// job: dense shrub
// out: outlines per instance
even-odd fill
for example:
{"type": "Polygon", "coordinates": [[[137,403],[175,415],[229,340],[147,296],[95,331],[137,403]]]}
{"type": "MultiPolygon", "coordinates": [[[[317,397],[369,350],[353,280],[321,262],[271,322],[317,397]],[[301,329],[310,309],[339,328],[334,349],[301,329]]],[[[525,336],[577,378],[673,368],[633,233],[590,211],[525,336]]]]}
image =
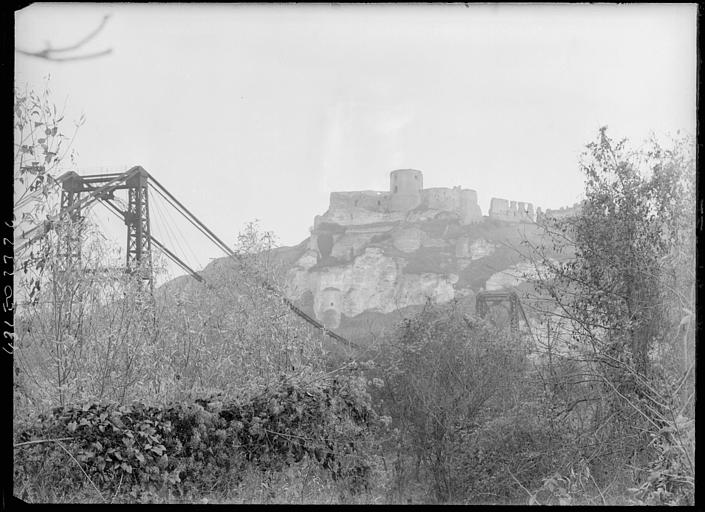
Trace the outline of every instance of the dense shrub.
{"type": "Polygon", "coordinates": [[[452,457],[454,484],[457,495],[467,503],[526,503],[527,494],[516,482],[530,489],[541,487],[544,477],[560,466],[560,453],[565,441],[562,430],[550,425],[541,403],[527,402],[488,418],[473,429],[463,432],[457,441],[452,457]]]}
{"type": "Polygon", "coordinates": [[[128,406],[94,404],[81,407],[59,407],[19,434],[15,450],[15,488],[28,487],[41,476],[42,485],[58,489],[80,486],[87,475],[102,495],[130,494],[134,499],[156,491],[168,496],[198,496],[202,491],[223,488],[251,465],[262,470],[279,470],[307,456],[316,461],[336,480],[343,479],[354,491],[368,484],[370,451],[369,433],[376,420],[362,381],[352,376],[309,382],[283,381],[248,399],[238,400],[216,395],[190,404],[176,404],[161,408],[136,403],[128,406]],[[73,463],[79,463],[86,475],[76,469],[73,463]],[[35,443],[31,441],[48,439],[58,441],[35,443]],[[67,451],[76,459],[70,463],[67,451]]]}
{"type": "Polygon", "coordinates": [[[388,378],[386,408],[390,413],[398,430],[399,458],[414,458],[401,464],[416,466],[416,474],[423,470],[429,477],[435,499],[441,502],[465,500],[464,484],[458,481],[458,470],[463,464],[458,458],[469,441],[468,434],[473,432],[489,417],[499,417],[504,410],[516,403],[520,390],[514,386],[526,368],[525,350],[520,340],[508,332],[499,331],[482,322],[466,316],[460,303],[452,303],[442,306],[427,305],[421,313],[403,323],[390,344],[386,357],[385,372],[388,378]]]}

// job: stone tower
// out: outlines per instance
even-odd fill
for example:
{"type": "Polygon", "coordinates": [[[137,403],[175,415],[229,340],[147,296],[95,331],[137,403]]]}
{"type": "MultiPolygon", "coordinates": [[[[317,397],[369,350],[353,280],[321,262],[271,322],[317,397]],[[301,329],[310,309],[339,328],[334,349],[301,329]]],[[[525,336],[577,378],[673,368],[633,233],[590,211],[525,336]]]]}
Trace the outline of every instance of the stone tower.
{"type": "Polygon", "coordinates": [[[423,176],[421,171],[412,169],[400,169],[390,172],[390,211],[408,211],[418,206],[421,201],[421,192],[423,189],[423,176]]]}

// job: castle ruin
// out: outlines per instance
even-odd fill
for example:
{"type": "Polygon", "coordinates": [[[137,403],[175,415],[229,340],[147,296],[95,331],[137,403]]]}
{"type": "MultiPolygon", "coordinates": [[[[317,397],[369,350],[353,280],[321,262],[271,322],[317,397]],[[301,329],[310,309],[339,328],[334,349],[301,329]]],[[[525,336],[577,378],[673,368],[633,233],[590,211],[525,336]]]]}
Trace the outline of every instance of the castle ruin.
{"type": "Polygon", "coordinates": [[[572,206],[566,207],[565,206],[558,209],[547,209],[544,213],[538,208],[537,215],[537,222],[541,221],[547,217],[551,217],[555,219],[561,219],[566,218],[573,217],[580,213],[583,205],[582,202],[575,202],[572,206]]]}
{"type": "MultiPolygon", "coordinates": [[[[361,219],[361,224],[374,222],[377,217],[363,214],[362,209],[366,212],[391,215],[384,220],[395,220],[395,213],[404,214],[416,209],[425,210],[438,210],[457,214],[462,224],[466,225],[480,222],[484,218],[478,202],[478,196],[475,190],[462,188],[458,185],[452,188],[440,187],[423,189],[423,174],[420,170],[410,169],[399,169],[390,172],[390,186],[387,192],[373,191],[331,192],[329,210],[348,210],[350,220],[361,219]],[[365,218],[371,222],[364,222],[365,218]]],[[[489,214],[490,218],[511,222],[533,222],[536,218],[533,203],[514,201],[492,197],[489,214]]]]}
{"type": "Polygon", "coordinates": [[[332,192],[330,196],[330,210],[350,210],[361,209],[371,212],[387,214],[402,213],[407,213],[415,209],[432,209],[456,213],[464,225],[482,221],[482,213],[477,201],[477,191],[468,189],[464,189],[459,186],[451,188],[423,188],[423,172],[413,169],[400,169],[390,172],[390,186],[388,192],[370,191],[342,192],[332,192]]]}

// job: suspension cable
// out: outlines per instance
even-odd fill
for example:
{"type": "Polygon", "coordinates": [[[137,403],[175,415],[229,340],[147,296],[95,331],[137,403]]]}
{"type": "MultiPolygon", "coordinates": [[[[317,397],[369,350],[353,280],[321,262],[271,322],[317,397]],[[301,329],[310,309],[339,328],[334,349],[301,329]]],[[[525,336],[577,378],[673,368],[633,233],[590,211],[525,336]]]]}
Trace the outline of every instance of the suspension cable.
{"type": "MultiPolygon", "coordinates": [[[[167,195],[173,202],[170,204],[220,248],[229,257],[238,263],[242,264],[242,258],[218,237],[181,203],[152,176],[148,173],[150,180],[157,187],[152,187],[163,197],[168,200],[167,195]]],[[[320,330],[326,335],[340,342],[359,349],[363,349],[360,346],[330,330],[307,314],[298,307],[290,300],[279,292],[274,286],[264,279],[260,279],[260,283],[264,288],[272,293],[280,299],[298,316],[311,325],[320,330]]]]}

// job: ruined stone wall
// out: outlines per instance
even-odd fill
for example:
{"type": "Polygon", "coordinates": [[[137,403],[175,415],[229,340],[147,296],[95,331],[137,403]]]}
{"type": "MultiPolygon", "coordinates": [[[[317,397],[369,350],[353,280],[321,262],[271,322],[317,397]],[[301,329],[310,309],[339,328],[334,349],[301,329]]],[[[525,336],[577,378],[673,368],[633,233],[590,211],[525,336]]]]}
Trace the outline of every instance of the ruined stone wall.
{"type": "Polygon", "coordinates": [[[493,219],[509,221],[513,221],[514,220],[510,213],[510,203],[508,200],[499,198],[492,198],[491,200],[489,212],[489,217],[493,219]]]}
{"type": "Polygon", "coordinates": [[[429,209],[434,209],[446,211],[458,211],[460,204],[460,193],[459,186],[457,189],[445,188],[430,188],[422,190],[422,204],[429,209]]]}
{"type": "Polygon", "coordinates": [[[389,209],[393,212],[406,212],[415,208],[420,204],[420,194],[395,194],[391,196],[389,209]]]}
{"type": "Polygon", "coordinates": [[[477,191],[470,189],[464,189],[460,191],[460,203],[459,212],[462,224],[468,224],[477,223],[482,221],[482,212],[477,200],[477,191]]]}
{"type": "Polygon", "coordinates": [[[422,190],[422,205],[429,209],[433,209],[457,213],[462,223],[468,224],[482,221],[482,212],[478,204],[476,191],[469,189],[462,189],[458,186],[451,188],[431,188],[422,190]]]}
{"type": "Polygon", "coordinates": [[[511,222],[534,222],[534,208],[532,203],[519,202],[498,198],[492,198],[489,213],[490,218],[511,222]]]}
{"type": "Polygon", "coordinates": [[[350,209],[331,209],[318,220],[317,228],[324,222],[334,224],[343,227],[377,223],[392,223],[404,220],[406,213],[402,211],[385,213],[386,212],[377,212],[359,208],[354,208],[350,209]]]}
{"type": "Polygon", "coordinates": [[[354,192],[332,192],[330,195],[330,208],[335,209],[343,209],[362,208],[372,211],[381,212],[388,211],[389,205],[389,193],[374,191],[356,191],[354,192]]]}
{"type": "Polygon", "coordinates": [[[582,206],[582,202],[578,202],[568,207],[562,207],[558,209],[548,209],[542,214],[545,216],[549,216],[555,218],[562,218],[571,217],[576,215],[580,213],[582,206]]]}
{"type": "MultiPolygon", "coordinates": [[[[482,222],[482,211],[479,205],[476,191],[458,186],[452,188],[438,187],[423,189],[423,175],[421,171],[412,169],[400,169],[390,172],[390,192],[371,191],[337,192],[330,193],[330,209],[322,216],[317,216],[314,220],[314,232],[322,222],[326,222],[342,226],[350,226],[379,223],[392,223],[404,220],[407,214],[413,217],[405,220],[412,222],[425,220],[424,215],[434,217],[441,211],[455,213],[464,225],[482,222]],[[417,210],[418,205],[424,207],[417,210]]],[[[495,198],[491,198],[490,218],[511,222],[534,222],[538,214],[532,203],[495,198]]],[[[570,209],[548,210],[557,217],[573,214],[570,209]]]]}

